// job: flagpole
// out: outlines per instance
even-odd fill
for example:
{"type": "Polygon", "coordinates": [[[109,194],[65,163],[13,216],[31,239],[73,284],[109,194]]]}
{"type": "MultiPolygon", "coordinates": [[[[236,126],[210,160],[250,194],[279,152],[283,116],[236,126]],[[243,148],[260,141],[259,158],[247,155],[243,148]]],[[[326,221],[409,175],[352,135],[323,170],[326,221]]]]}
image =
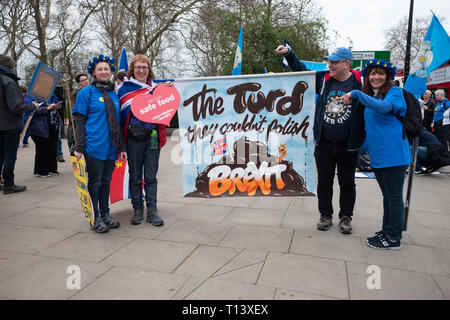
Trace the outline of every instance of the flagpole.
{"type": "Polygon", "coordinates": [[[410,68],[410,60],[411,42],[412,30],[413,16],[414,0],[410,0],[410,7],[408,25],[407,37],[406,52],[405,62],[404,71],[404,78],[403,83],[405,84],[409,74],[410,68]]]}
{"type": "MultiPolygon", "coordinates": [[[[410,201],[412,188],[412,184],[415,171],[415,166],[417,155],[418,141],[418,137],[413,140],[413,148],[412,153],[413,159],[409,166],[408,179],[408,183],[406,199],[405,204],[405,219],[403,228],[403,232],[407,230],[407,225],[409,213],[410,205],[410,201]]],[[[409,74],[410,66],[411,37],[412,33],[413,13],[414,4],[414,0],[410,0],[410,6],[408,26],[406,52],[404,74],[404,84],[405,84],[409,74]]]]}

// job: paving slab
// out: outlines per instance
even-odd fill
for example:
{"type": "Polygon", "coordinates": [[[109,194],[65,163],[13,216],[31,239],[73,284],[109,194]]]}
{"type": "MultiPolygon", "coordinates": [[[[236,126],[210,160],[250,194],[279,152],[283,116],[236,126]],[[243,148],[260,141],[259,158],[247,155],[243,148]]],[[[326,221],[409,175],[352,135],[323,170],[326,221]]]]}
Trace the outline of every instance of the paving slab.
{"type": "Polygon", "coordinates": [[[433,248],[411,245],[402,244],[401,250],[379,250],[371,248],[367,246],[363,246],[367,259],[367,264],[401,269],[432,274],[443,275],[447,274],[439,259],[439,258],[433,248]]]}
{"type": "Polygon", "coordinates": [[[448,301],[450,298],[450,277],[440,276],[432,276],[433,278],[436,282],[438,286],[448,301]]]}
{"type": "Polygon", "coordinates": [[[165,241],[156,240],[136,239],[113,254],[111,255],[103,261],[106,264],[117,266],[133,267],[143,269],[166,272],[172,272],[193,252],[196,247],[195,244],[165,241]]]}
{"type": "Polygon", "coordinates": [[[283,209],[272,209],[248,208],[234,208],[228,216],[223,221],[234,225],[245,225],[268,226],[279,227],[281,223],[284,213],[283,209]]]}
{"type": "Polygon", "coordinates": [[[209,277],[214,274],[220,269],[226,265],[238,255],[241,251],[240,249],[208,246],[199,246],[190,254],[188,258],[181,263],[174,272],[174,274],[179,274],[187,276],[202,277],[209,277]]]}
{"type": "Polygon", "coordinates": [[[220,299],[229,300],[272,300],[275,293],[275,288],[253,285],[248,284],[215,279],[209,279],[202,284],[184,299],[189,300],[216,300],[220,299]]]}
{"type": "Polygon", "coordinates": [[[177,210],[177,212],[173,214],[173,217],[180,219],[196,220],[203,221],[220,222],[224,220],[225,218],[233,209],[232,207],[215,206],[211,205],[206,206],[199,204],[186,204],[181,210],[177,210]]]}
{"type": "Polygon", "coordinates": [[[177,241],[200,244],[211,245],[218,245],[230,230],[231,226],[228,224],[196,220],[190,220],[180,219],[163,232],[156,238],[160,240],[177,241]]]}
{"type": "Polygon", "coordinates": [[[114,267],[103,275],[93,283],[82,290],[72,297],[73,300],[162,300],[169,300],[183,284],[186,280],[186,277],[167,273],[123,267],[114,267]]]}
{"type": "Polygon", "coordinates": [[[24,269],[28,267],[32,266],[44,258],[39,256],[27,254],[22,254],[14,253],[10,252],[0,251],[0,282],[4,280],[8,279],[12,276],[20,272],[24,269]]]}
{"type": "Polygon", "coordinates": [[[13,275],[7,279],[0,282],[0,297],[8,299],[30,299],[34,300],[49,299],[68,299],[77,293],[77,289],[68,289],[67,283],[72,273],[68,273],[68,268],[73,265],[78,266],[80,271],[80,289],[85,287],[95,280],[102,274],[107,271],[109,267],[104,265],[92,263],[69,260],[63,260],[51,258],[44,258],[33,264],[23,269],[20,272],[13,275]]]}
{"type": "Polygon", "coordinates": [[[290,252],[305,255],[335,259],[346,261],[366,262],[366,258],[362,246],[363,246],[361,238],[350,237],[343,235],[323,234],[323,232],[317,231],[313,231],[295,230],[294,236],[290,252]]]}
{"type": "Polygon", "coordinates": [[[370,265],[348,262],[347,265],[350,294],[350,299],[371,300],[443,300],[444,296],[431,275],[423,273],[414,272],[383,267],[378,267],[377,274],[379,269],[379,282],[373,278],[375,273],[372,269],[368,269],[370,265]]]}
{"type": "Polygon", "coordinates": [[[277,300],[341,300],[336,298],[312,294],[293,290],[289,290],[280,288],[276,288],[276,293],[274,299],[277,300]]]}
{"type": "Polygon", "coordinates": [[[259,285],[295,290],[313,294],[345,299],[349,299],[345,262],[336,260],[312,257],[294,254],[286,254],[266,261],[257,283],[259,285]]]}
{"type": "Polygon", "coordinates": [[[232,227],[231,231],[226,236],[220,244],[221,246],[247,249],[268,250],[286,252],[288,251],[292,236],[292,230],[270,227],[248,226],[241,226],[237,225],[232,227]]]}
{"type": "Polygon", "coordinates": [[[76,231],[65,230],[47,229],[38,227],[18,226],[12,226],[10,231],[0,234],[0,250],[10,251],[20,253],[37,253],[76,234],[76,231]]]}

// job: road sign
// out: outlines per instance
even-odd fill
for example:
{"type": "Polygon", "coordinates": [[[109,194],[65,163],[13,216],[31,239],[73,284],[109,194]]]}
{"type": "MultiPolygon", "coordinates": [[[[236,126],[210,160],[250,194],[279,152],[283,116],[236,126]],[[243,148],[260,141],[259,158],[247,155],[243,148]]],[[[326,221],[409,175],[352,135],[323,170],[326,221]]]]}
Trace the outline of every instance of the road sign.
{"type": "Polygon", "coordinates": [[[360,71],[365,61],[376,58],[377,59],[382,59],[389,62],[390,60],[390,51],[352,51],[353,57],[353,62],[352,69],[358,70],[360,71]]]}

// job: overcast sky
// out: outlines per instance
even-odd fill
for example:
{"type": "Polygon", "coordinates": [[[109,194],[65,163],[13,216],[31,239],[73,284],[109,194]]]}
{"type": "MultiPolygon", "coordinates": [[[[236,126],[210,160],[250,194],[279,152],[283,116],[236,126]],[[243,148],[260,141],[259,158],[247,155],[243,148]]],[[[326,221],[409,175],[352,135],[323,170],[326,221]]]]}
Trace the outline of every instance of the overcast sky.
{"type": "MultiPolygon", "coordinates": [[[[336,47],[346,46],[347,48],[350,44],[349,37],[353,42],[353,50],[357,51],[374,50],[384,50],[384,44],[383,29],[396,25],[403,16],[409,16],[409,12],[410,0],[374,0],[370,1],[364,0],[316,0],[318,4],[323,7],[323,15],[328,19],[331,28],[339,32],[340,36],[336,43],[336,47]]],[[[447,21],[442,23],[447,32],[450,32],[449,24],[450,20],[450,0],[414,0],[414,18],[419,17],[430,17],[431,23],[431,9],[436,15],[446,17],[447,21]]]]}

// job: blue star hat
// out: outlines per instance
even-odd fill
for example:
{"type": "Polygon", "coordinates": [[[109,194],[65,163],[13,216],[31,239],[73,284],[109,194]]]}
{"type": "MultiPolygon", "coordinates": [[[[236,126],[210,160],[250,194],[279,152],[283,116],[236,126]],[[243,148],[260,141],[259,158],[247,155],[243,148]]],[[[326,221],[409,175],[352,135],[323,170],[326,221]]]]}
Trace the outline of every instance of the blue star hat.
{"type": "Polygon", "coordinates": [[[385,69],[386,69],[387,73],[391,75],[392,80],[396,79],[395,78],[397,68],[391,63],[381,59],[380,60],[376,59],[372,59],[365,62],[362,69],[361,74],[364,77],[366,73],[368,73],[370,69],[371,69],[375,67],[381,67],[385,69]]]}
{"type": "Polygon", "coordinates": [[[353,61],[353,56],[351,50],[347,49],[349,48],[342,47],[338,47],[340,48],[336,48],[333,53],[329,55],[324,57],[324,59],[325,59],[333,61],[337,61],[341,59],[350,60],[348,61],[353,61]]]}
{"type": "Polygon", "coordinates": [[[112,72],[115,72],[115,58],[111,58],[102,54],[101,54],[99,55],[98,55],[89,60],[89,62],[87,68],[88,73],[92,76],[96,65],[101,62],[105,62],[109,63],[110,67],[112,72]]]}

